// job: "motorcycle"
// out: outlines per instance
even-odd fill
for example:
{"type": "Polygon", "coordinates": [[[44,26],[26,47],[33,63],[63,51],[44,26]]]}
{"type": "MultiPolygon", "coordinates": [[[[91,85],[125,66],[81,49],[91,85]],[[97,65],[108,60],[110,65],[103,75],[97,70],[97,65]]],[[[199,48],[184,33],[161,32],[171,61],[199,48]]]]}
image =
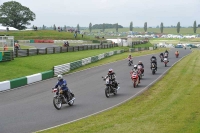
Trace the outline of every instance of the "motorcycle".
{"type": "Polygon", "coordinates": [[[138,74],[140,78],[141,80],[143,75],[144,74],[142,74],[144,70],[143,69],[141,65],[138,65],[137,70],[138,68],[138,74]]]}
{"type": "Polygon", "coordinates": [[[167,63],[169,62],[167,57],[165,57],[164,60],[165,67],[167,67],[167,63]]]}
{"type": "Polygon", "coordinates": [[[73,93],[68,90],[67,92],[68,98],[69,99],[68,101],[66,97],[65,99],[65,97],[62,90],[60,89],[62,88],[53,88],[52,91],[55,95],[54,94],[53,100],[53,104],[56,109],[59,110],[62,108],[62,104],[69,104],[67,105],[72,106],[74,103],[75,98],[73,93]]]}
{"type": "Polygon", "coordinates": [[[139,76],[137,72],[133,71],[134,72],[130,72],[132,81],[133,82],[133,86],[135,89],[137,85],[138,87],[139,81],[139,76]]]}
{"type": "MultiPolygon", "coordinates": [[[[111,93],[114,93],[112,94],[117,95],[117,91],[120,89],[119,85],[116,89],[115,86],[112,81],[110,81],[109,77],[105,78],[103,77],[102,77],[104,81],[105,79],[106,84],[105,82],[106,87],[105,90],[105,95],[108,99],[109,98],[111,93]]],[[[117,84],[119,84],[118,82],[117,84]]]]}
{"type": "Polygon", "coordinates": [[[133,64],[133,60],[132,59],[128,59],[128,66],[131,66],[133,64]]]}
{"type": "Polygon", "coordinates": [[[152,75],[153,74],[154,75],[156,71],[156,65],[153,61],[151,64],[152,75]]]}

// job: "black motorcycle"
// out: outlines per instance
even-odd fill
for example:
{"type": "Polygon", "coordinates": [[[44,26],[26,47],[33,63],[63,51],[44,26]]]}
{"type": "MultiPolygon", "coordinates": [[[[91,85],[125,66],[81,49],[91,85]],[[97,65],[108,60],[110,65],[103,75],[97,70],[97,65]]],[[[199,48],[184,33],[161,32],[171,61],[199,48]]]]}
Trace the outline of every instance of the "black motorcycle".
{"type": "Polygon", "coordinates": [[[151,65],[152,74],[154,75],[156,71],[156,63],[154,62],[152,62],[151,65]]]}
{"type": "Polygon", "coordinates": [[[59,88],[53,88],[52,91],[53,93],[54,91],[55,95],[53,99],[53,103],[54,107],[58,110],[60,110],[62,106],[62,104],[69,104],[67,105],[72,106],[74,103],[75,98],[73,93],[68,90],[67,93],[68,97],[67,95],[68,99],[64,96],[63,91],[59,88]]]}
{"type": "Polygon", "coordinates": [[[128,66],[131,66],[133,64],[133,60],[129,59],[128,60],[128,66]]]}

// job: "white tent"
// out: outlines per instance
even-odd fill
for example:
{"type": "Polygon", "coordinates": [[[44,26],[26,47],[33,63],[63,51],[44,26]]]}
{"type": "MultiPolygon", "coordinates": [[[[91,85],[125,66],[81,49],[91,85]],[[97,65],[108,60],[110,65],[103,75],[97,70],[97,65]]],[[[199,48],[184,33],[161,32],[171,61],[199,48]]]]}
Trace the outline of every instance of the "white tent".
{"type": "MultiPolygon", "coordinates": [[[[4,26],[0,26],[0,31],[6,31],[7,29],[8,28],[4,26]]],[[[13,27],[8,27],[9,29],[9,31],[14,31],[19,30],[13,27]]]]}

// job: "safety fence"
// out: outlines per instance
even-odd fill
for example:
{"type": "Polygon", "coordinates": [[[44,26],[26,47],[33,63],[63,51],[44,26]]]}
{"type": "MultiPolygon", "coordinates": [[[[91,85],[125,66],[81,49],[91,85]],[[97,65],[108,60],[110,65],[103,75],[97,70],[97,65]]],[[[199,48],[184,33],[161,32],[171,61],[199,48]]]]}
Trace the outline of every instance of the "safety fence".
{"type": "Polygon", "coordinates": [[[13,54],[14,57],[18,57],[31,56],[35,55],[48,54],[59,53],[70,52],[81,51],[85,50],[100,49],[104,49],[116,47],[119,45],[116,44],[108,44],[104,45],[89,45],[77,46],[61,47],[49,47],[41,49],[20,49],[18,50],[16,49],[13,54]]]}

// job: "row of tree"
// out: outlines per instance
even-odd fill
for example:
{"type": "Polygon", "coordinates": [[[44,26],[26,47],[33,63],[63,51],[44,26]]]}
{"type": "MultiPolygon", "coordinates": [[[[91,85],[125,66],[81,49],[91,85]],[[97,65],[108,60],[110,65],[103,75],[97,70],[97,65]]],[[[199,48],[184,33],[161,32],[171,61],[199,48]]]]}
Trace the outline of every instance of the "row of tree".
{"type": "MultiPolygon", "coordinates": [[[[199,24],[197,28],[197,24],[195,20],[193,24],[193,30],[195,34],[196,32],[198,27],[200,27],[200,26],[199,24]]],[[[180,29],[181,27],[180,22],[178,22],[176,27],[177,29],[177,33],[180,33],[180,29]]],[[[164,26],[162,21],[161,23],[160,26],[160,32],[163,33],[164,26]]],[[[144,25],[144,31],[147,32],[147,22],[145,22],[144,25]]],[[[133,29],[133,24],[131,21],[130,26],[129,30],[130,29],[131,32],[133,29]]]]}

